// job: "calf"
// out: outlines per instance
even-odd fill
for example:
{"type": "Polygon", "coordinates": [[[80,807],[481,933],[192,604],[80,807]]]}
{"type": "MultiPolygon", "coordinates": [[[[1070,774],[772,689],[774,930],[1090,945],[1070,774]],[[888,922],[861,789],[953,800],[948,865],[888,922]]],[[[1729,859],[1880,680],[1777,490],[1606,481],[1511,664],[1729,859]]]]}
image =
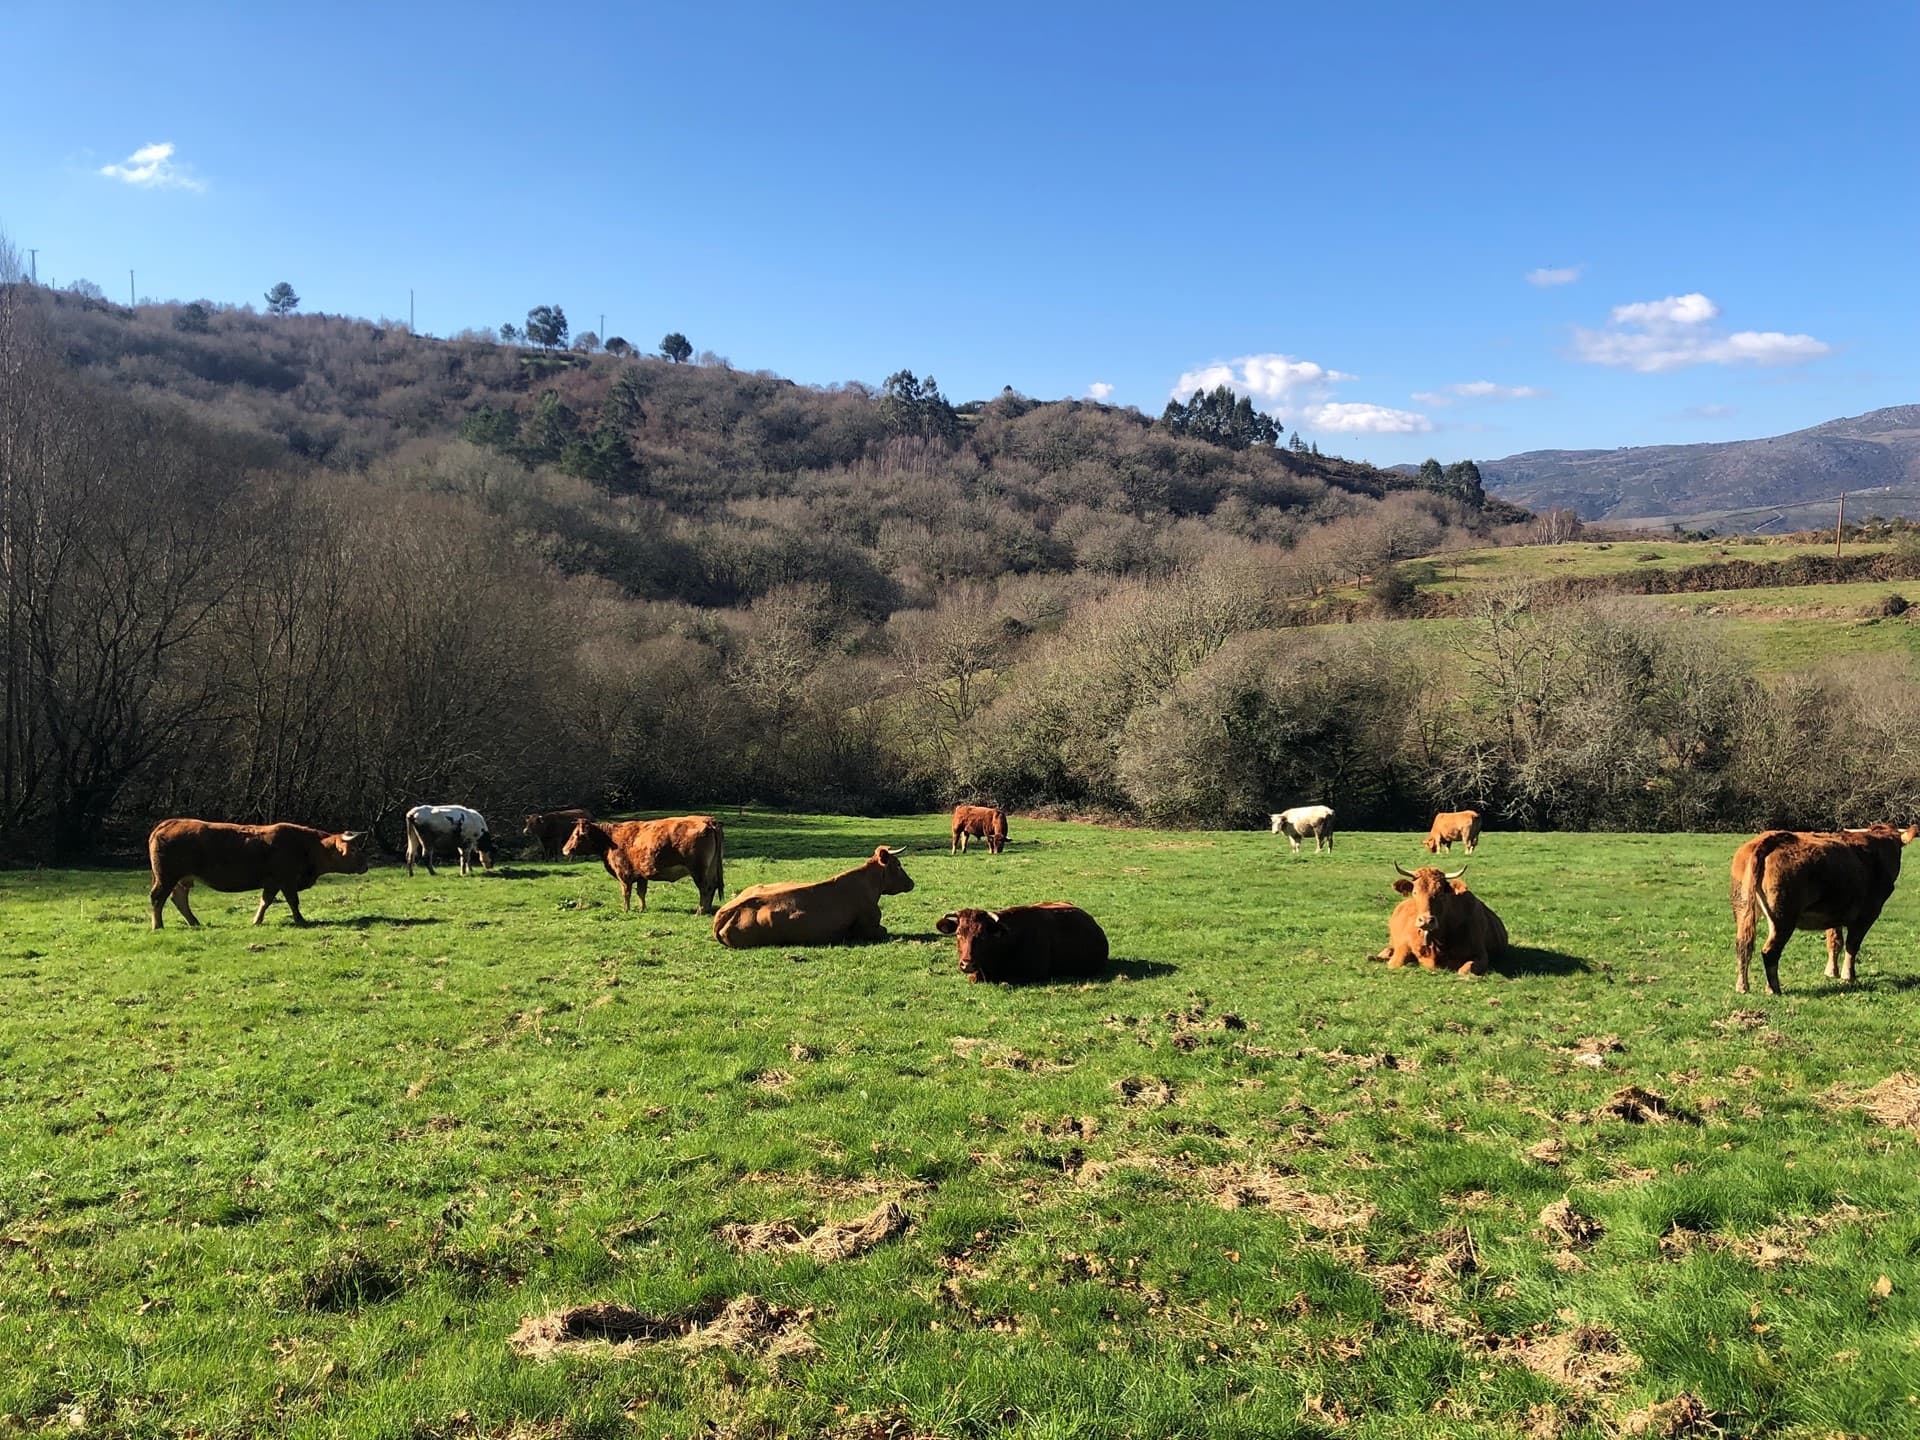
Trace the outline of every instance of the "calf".
{"type": "Polygon", "coordinates": [[[605,825],[578,819],[561,852],[567,856],[598,854],[607,870],[622,885],[623,909],[631,913],[633,892],[638,889],[641,912],[645,912],[648,881],[670,882],[692,877],[699,892],[698,914],[713,914],[716,898],[724,889],[724,834],[722,825],[710,816],[688,816],[651,821],[631,821],[605,825]]]}
{"type": "Polygon", "coordinates": [[[881,922],[880,901],[883,896],[910,892],[915,886],[898,861],[901,850],[880,846],[863,865],[819,882],[763,884],[745,889],[717,913],[713,927],[714,938],[730,948],[776,945],[812,945],[885,940],[888,934],[881,922]]]}
{"type": "Polygon", "coordinates": [[[993,911],[969,908],[949,913],[936,922],[938,932],[957,936],[959,968],[972,981],[1016,983],[1042,981],[1057,977],[1089,977],[1101,973],[1109,959],[1109,944],[1104,930],[1086,911],[1065,902],[1048,902],[993,911]]]}
{"type": "Polygon", "coordinates": [[[163,905],[169,897],[190,926],[200,925],[189,905],[189,891],[197,878],[222,893],[261,889],[262,897],[252,923],[259,926],[275,896],[283,894],[295,924],[305,925],[297,895],[328,873],[362,874],[368,869],[366,832],[330,833],[295,824],[243,825],[188,819],[168,819],[153,827],[148,844],[152,877],[150,900],[152,930],[163,929],[163,905]]]}
{"type": "Polygon", "coordinates": [[[1389,916],[1390,943],[1375,957],[1386,960],[1389,968],[1400,968],[1412,962],[1426,968],[1448,969],[1463,974],[1484,975],[1489,961],[1501,958],[1509,947],[1506,928],[1497,915],[1466,887],[1460,877],[1466,868],[1448,874],[1435,867],[1423,867],[1411,873],[1396,864],[1399,875],[1392,888],[1405,897],[1389,916]]]}
{"type": "Polygon", "coordinates": [[[1464,843],[1465,852],[1470,856],[1475,853],[1481,830],[1481,815],[1474,809],[1437,814],[1423,843],[1424,849],[1430,854],[1436,854],[1443,850],[1450,852],[1452,844],[1457,840],[1464,843]]]}
{"type": "Polygon", "coordinates": [[[950,853],[965,853],[970,837],[984,839],[991,854],[1000,854],[1006,845],[1008,831],[1006,813],[996,807],[965,805],[955,807],[952,818],[950,853]]]}
{"type": "Polygon", "coordinates": [[[451,845],[457,852],[460,874],[471,875],[473,860],[477,858],[485,869],[492,869],[493,840],[484,817],[472,809],[455,805],[422,805],[405,812],[406,847],[405,860],[408,875],[413,876],[415,860],[423,860],[429,875],[436,875],[432,859],[436,850],[451,845]]]}
{"type": "Polygon", "coordinates": [[[1333,847],[1334,825],[1334,811],[1323,804],[1293,808],[1281,813],[1270,815],[1271,828],[1270,833],[1287,835],[1294,853],[1300,853],[1302,838],[1312,837],[1317,854],[1323,845],[1329,853],[1333,847]]]}
{"type": "Polygon", "coordinates": [[[574,807],[530,814],[526,816],[523,833],[535,839],[543,858],[551,860],[561,855],[564,844],[571,835],[577,821],[593,819],[586,809],[574,807]]]}
{"type": "Polygon", "coordinates": [[[1835,832],[1767,831],[1742,845],[1731,861],[1731,898],[1736,928],[1737,993],[1748,993],[1752,949],[1760,914],[1768,920],[1768,935],[1761,952],[1768,994],[1779,994],[1778,958],[1797,928],[1825,928],[1827,949],[1826,977],[1853,982],[1859,947],[1896,886],[1904,847],[1920,834],[1920,826],[1897,827],[1882,823],[1862,830],[1835,832]],[[1839,962],[1843,929],[1845,933],[1844,965],[1839,962]]]}

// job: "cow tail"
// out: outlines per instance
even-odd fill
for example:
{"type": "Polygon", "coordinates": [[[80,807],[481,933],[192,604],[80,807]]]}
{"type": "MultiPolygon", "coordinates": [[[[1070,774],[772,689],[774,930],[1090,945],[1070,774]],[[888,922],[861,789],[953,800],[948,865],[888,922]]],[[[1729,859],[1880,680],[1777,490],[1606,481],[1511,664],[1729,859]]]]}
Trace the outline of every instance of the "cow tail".
{"type": "Polygon", "coordinates": [[[1735,871],[1731,878],[1731,899],[1736,928],[1736,957],[1743,965],[1751,959],[1760,914],[1767,913],[1764,891],[1764,868],[1767,855],[1792,838],[1790,832],[1776,831],[1758,837],[1742,869],[1735,871]]]}
{"type": "Polygon", "coordinates": [[[415,858],[420,855],[426,853],[426,845],[417,827],[412,813],[408,812],[404,819],[404,825],[406,837],[406,862],[410,875],[415,858]]]}
{"type": "Polygon", "coordinates": [[[711,873],[710,878],[716,902],[725,895],[724,878],[724,828],[717,821],[714,827],[714,844],[711,863],[711,873]]]}

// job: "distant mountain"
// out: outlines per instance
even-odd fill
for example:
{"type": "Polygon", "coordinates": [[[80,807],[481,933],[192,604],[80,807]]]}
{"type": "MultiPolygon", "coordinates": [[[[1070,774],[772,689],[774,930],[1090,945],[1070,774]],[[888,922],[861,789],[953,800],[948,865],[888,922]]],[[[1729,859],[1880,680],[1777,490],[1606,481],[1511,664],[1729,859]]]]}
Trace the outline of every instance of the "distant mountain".
{"type": "Polygon", "coordinates": [[[1868,491],[1849,502],[1849,514],[1920,515],[1920,404],[1886,408],[1766,439],[1720,443],[1526,452],[1479,465],[1488,490],[1535,511],[1572,508],[1584,519],[1629,523],[1711,525],[1730,531],[1799,529],[1832,508],[1840,492],[1868,491]]]}

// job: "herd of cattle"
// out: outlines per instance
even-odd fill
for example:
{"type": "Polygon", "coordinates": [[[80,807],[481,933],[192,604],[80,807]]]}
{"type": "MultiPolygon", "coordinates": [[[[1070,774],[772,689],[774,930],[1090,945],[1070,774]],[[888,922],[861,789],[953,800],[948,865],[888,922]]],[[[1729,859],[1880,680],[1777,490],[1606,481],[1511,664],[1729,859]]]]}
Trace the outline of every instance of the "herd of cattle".
{"type": "MultiPolygon", "coordinates": [[[[582,809],[529,814],[524,829],[545,856],[596,856],[619,885],[628,912],[636,889],[644,912],[648,883],[692,879],[717,941],[732,948],[831,944],[882,940],[881,899],[913,890],[895,847],[879,846],[863,864],[825,880],[751,886],[723,905],[725,832],[712,816],[601,823],[582,809]]],[[[1904,847],[1920,835],[1920,826],[1879,825],[1831,832],[1768,831],[1742,845],[1733,858],[1731,894],[1736,930],[1737,992],[1747,993],[1751,957],[1760,918],[1769,926],[1761,954],[1768,992],[1779,994],[1778,958],[1796,928],[1826,930],[1827,977],[1852,982],[1860,945],[1896,886],[1904,847]]],[[[156,825],[149,838],[151,927],[161,929],[168,899],[190,925],[198,925],[188,895],[196,879],[222,892],[261,891],[255,926],[277,897],[284,897],[296,923],[305,924],[297,897],[326,873],[364,874],[370,861],[368,832],[329,833],[292,823],[257,826],[173,818],[156,825]]],[[[992,910],[965,908],[942,917],[935,928],[957,938],[960,968],[974,981],[1019,982],[1098,975],[1109,963],[1108,937],[1090,914],[1062,901],[992,910]]],[[[1404,897],[1389,915],[1389,941],[1377,956],[1393,968],[1416,965],[1478,976],[1506,954],[1510,940],[1501,918],[1453,872],[1429,865],[1410,872],[1397,865],[1393,889],[1404,897]]],[[[494,839],[482,815],[464,806],[418,806],[405,815],[407,873],[451,848],[463,874],[494,865],[494,839]]],[[[969,839],[982,838],[995,856],[1007,844],[1007,815],[995,807],[961,805],[953,811],[949,853],[965,853],[969,839]]],[[[1296,854],[1304,838],[1331,852],[1335,812],[1316,804],[1271,815],[1271,833],[1287,835],[1296,854]]],[[[1478,812],[1466,810],[1437,815],[1423,843],[1430,855],[1460,843],[1474,855],[1483,829],[1478,812]]]]}

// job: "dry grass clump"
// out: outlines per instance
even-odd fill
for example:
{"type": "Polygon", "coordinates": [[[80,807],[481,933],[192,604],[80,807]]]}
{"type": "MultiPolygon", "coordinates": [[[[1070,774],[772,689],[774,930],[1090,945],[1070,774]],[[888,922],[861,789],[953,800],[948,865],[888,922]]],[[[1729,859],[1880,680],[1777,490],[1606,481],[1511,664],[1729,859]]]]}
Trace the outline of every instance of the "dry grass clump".
{"type": "Polygon", "coordinates": [[[906,1230],[911,1220],[905,1211],[889,1198],[864,1217],[852,1221],[824,1223],[810,1233],[802,1233],[792,1222],[784,1220],[754,1224],[730,1224],[720,1227],[719,1235],[726,1243],[742,1253],[778,1253],[803,1254],[819,1263],[833,1263],[857,1257],[906,1230]]]}

